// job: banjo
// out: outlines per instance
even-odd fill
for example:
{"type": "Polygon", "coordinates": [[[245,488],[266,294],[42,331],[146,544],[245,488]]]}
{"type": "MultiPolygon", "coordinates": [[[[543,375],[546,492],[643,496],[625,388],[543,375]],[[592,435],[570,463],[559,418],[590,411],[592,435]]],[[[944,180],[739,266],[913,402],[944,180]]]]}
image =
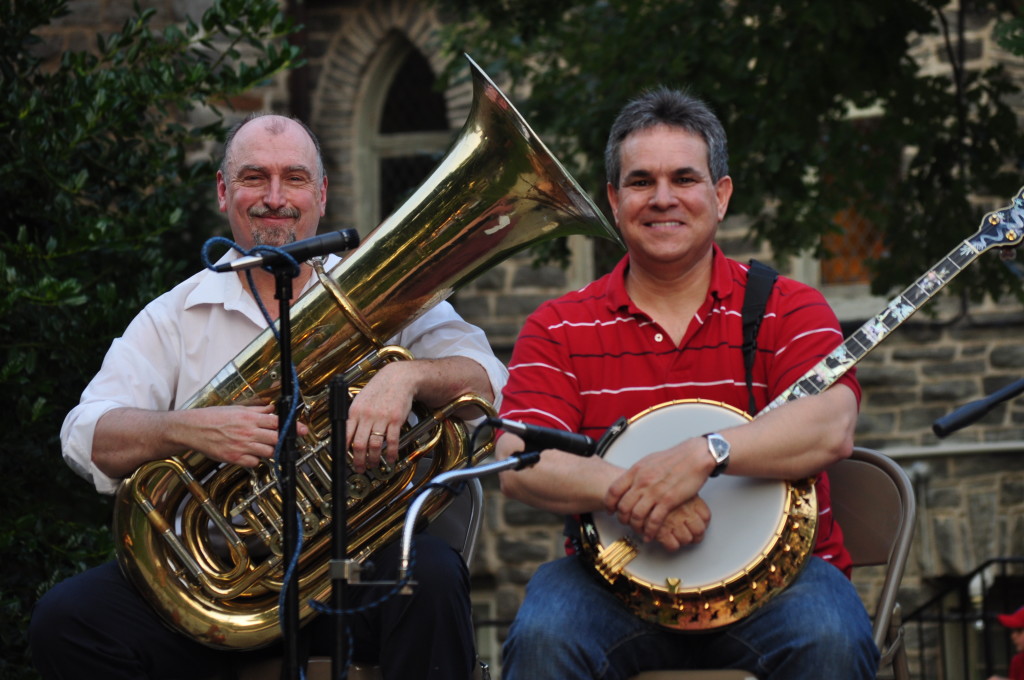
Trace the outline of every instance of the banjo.
{"type": "MultiPolygon", "coordinates": [[[[670,553],[655,542],[643,543],[629,526],[606,513],[583,515],[580,523],[581,557],[635,614],[650,622],[681,631],[711,630],[736,622],[764,604],[791,583],[814,551],[818,510],[813,478],[790,481],[724,475],[710,478],[700,492],[714,519],[701,542],[670,553]]],[[[1024,235],[1024,187],[1007,207],[984,216],[978,232],[962,243],[844,341],[838,347],[760,411],[759,415],[792,400],[821,393],[835,382],[981,254],[996,247],[1018,247],[1024,235]]],[[[597,455],[626,469],[648,454],[671,447],[685,438],[742,424],[752,419],[745,412],[720,402],[690,399],[664,403],[642,412],[608,430],[597,455]]]]}

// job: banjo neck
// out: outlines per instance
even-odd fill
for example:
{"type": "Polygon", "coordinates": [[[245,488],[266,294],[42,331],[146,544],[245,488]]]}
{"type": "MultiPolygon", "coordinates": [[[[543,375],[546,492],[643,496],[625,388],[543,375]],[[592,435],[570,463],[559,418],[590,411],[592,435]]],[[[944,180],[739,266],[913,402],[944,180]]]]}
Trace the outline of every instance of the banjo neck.
{"type": "Polygon", "coordinates": [[[932,298],[957,275],[986,251],[998,247],[1010,248],[1019,245],[1024,228],[1024,188],[1022,188],[1007,207],[987,214],[982,220],[979,231],[962,243],[889,303],[884,310],[861,326],[828,355],[760,411],[758,415],[762,414],[792,400],[821,393],[833,384],[887,337],[894,330],[932,298]]]}

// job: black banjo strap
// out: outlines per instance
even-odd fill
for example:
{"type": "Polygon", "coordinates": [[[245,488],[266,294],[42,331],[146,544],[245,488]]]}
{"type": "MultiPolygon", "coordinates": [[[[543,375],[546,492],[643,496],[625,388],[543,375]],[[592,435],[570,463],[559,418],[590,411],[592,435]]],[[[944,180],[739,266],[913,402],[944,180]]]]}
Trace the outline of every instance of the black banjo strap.
{"type": "Polygon", "coordinates": [[[743,352],[747,386],[749,398],[748,412],[752,416],[758,412],[752,386],[752,374],[757,352],[757,339],[767,302],[775,282],[779,274],[773,268],[751,258],[742,312],[743,343],[741,348],[743,352]]]}

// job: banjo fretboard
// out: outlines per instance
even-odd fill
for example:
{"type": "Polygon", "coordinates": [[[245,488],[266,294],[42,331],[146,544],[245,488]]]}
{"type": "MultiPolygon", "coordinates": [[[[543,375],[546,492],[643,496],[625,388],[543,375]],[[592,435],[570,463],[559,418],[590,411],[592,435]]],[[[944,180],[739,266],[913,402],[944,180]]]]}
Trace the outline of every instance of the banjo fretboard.
{"type": "Polygon", "coordinates": [[[833,384],[957,275],[986,251],[996,247],[1011,247],[1019,245],[1024,228],[1024,188],[1022,188],[1006,208],[989,213],[983,219],[979,231],[961,244],[888,304],[884,310],[859,328],[847,338],[832,352],[766,406],[760,413],[764,413],[792,400],[821,393],[833,384]]]}

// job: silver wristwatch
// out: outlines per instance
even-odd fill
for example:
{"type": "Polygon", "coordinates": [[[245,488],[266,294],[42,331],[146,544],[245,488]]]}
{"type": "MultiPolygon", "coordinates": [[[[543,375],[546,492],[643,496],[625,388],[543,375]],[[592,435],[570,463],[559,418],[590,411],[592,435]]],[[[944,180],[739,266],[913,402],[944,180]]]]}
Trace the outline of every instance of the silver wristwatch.
{"type": "Polygon", "coordinates": [[[722,473],[728,465],[730,453],[730,445],[726,439],[721,435],[717,433],[707,433],[702,436],[707,439],[708,449],[717,464],[709,476],[715,477],[722,473]]]}

